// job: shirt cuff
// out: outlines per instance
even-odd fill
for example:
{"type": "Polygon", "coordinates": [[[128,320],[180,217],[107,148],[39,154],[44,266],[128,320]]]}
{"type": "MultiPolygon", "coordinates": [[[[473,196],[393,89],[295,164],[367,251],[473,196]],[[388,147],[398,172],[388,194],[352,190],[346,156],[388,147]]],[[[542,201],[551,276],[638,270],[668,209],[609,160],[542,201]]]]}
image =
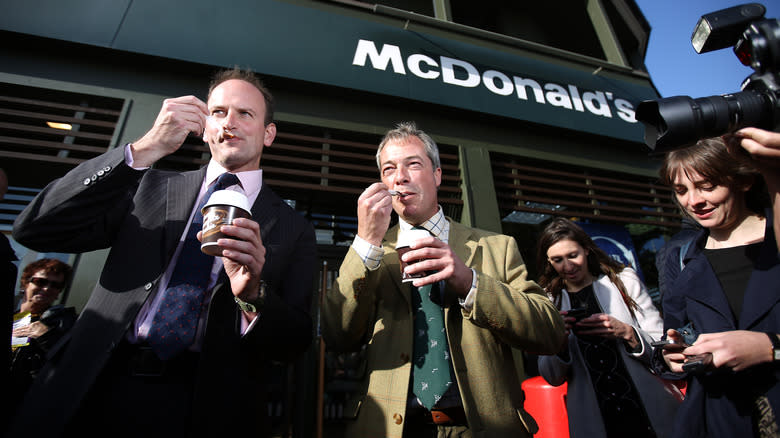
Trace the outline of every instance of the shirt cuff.
{"type": "Polygon", "coordinates": [[[136,170],[144,170],[150,168],[148,167],[135,167],[133,166],[134,160],[133,161],[132,151],[131,147],[132,143],[127,143],[125,146],[124,152],[125,162],[128,166],[136,170]]]}
{"type": "Polygon", "coordinates": [[[477,274],[474,268],[471,268],[472,274],[472,284],[470,289],[467,295],[464,299],[458,299],[460,304],[467,312],[471,312],[474,304],[477,287],[477,274]]]}
{"type": "Polygon", "coordinates": [[[259,311],[256,316],[249,321],[249,317],[243,313],[245,312],[239,312],[242,314],[241,323],[241,336],[243,337],[247,335],[253,328],[260,317],[259,311]]]}
{"type": "Polygon", "coordinates": [[[362,260],[367,269],[372,270],[377,270],[384,254],[384,247],[378,247],[368,242],[356,234],[351,247],[355,250],[362,260]]]}

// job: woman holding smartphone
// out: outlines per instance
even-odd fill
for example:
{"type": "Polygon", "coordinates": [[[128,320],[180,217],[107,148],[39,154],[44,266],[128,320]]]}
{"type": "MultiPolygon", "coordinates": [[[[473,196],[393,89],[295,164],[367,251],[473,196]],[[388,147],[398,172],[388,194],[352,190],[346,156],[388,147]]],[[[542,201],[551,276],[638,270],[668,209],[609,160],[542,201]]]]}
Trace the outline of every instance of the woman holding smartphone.
{"type": "Polygon", "coordinates": [[[667,377],[688,379],[686,397],[675,423],[674,437],[725,437],[778,436],[777,420],[780,413],[780,389],[777,385],[780,344],[777,334],[780,330],[780,265],[772,225],[770,205],[764,181],[745,153],[731,153],[721,137],[698,141],[694,146],[667,153],[660,171],[661,180],[673,188],[675,200],[684,212],[703,227],[686,249],[668,256],[667,265],[681,265],[683,270],[668,282],[669,288],[662,301],[667,338],[679,346],[684,340],[693,345],[681,349],[671,345],[659,350],[656,356],[656,369],[667,377]],[[683,339],[683,329],[694,334],[683,339]]]}
{"type": "Polygon", "coordinates": [[[567,405],[571,438],[586,437],[665,437],[669,435],[669,420],[676,412],[681,396],[676,387],[666,385],[649,370],[652,353],[651,343],[662,336],[662,320],[643,284],[633,269],[624,267],[601,250],[579,226],[567,219],[555,218],[543,231],[538,244],[539,283],[561,311],[567,332],[567,339],[558,355],[538,356],[539,371],[548,383],[555,386],[568,382],[567,405]]]}

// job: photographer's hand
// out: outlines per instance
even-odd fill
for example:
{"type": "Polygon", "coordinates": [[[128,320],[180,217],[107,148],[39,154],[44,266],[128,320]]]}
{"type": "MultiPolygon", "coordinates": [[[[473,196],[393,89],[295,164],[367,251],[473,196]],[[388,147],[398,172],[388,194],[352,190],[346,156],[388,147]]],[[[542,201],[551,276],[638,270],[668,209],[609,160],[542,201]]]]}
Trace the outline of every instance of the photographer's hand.
{"type": "Polygon", "coordinates": [[[761,173],[765,180],[770,198],[772,202],[774,219],[773,226],[775,232],[777,248],[780,252],[780,133],[750,127],[741,129],[730,136],[723,136],[732,153],[738,153],[733,149],[740,147],[749,153],[755,166],[761,173]]]}
{"type": "MultiPolygon", "coordinates": [[[[756,128],[744,128],[734,133],[735,137],[741,139],[740,146],[750,153],[753,158],[761,160],[769,158],[771,162],[775,159],[780,159],[780,133],[778,133],[756,128]]],[[[780,166],[780,161],[774,161],[774,167],[780,166]]]]}

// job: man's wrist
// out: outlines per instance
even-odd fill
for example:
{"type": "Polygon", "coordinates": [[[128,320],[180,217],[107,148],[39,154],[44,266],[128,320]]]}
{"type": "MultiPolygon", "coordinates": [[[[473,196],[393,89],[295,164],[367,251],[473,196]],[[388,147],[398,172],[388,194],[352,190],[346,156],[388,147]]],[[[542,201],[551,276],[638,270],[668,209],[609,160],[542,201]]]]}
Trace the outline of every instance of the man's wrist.
{"type": "Polygon", "coordinates": [[[356,252],[369,270],[374,270],[379,267],[381,260],[384,255],[384,248],[380,246],[378,247],[363,239],[358,235],[356,235],[353,241],[352,247],[356,252]]]}
{"type": "Polygon", "coordinates": [[[266,294],[266,286],[265,282],[261,281],[258,292],[255,298],[248,298],[246,301],[234,295],[234,299],[239,309],[245,312],[257,313],[264,307],[266,294]]]}
{"type": "Polygon", "coordinates": [[[776,362],[780,361],[780,338],[778,338],[777,334],[772,332],[764,332],[769,338],[772,344],[772,361],[776,362]]]}

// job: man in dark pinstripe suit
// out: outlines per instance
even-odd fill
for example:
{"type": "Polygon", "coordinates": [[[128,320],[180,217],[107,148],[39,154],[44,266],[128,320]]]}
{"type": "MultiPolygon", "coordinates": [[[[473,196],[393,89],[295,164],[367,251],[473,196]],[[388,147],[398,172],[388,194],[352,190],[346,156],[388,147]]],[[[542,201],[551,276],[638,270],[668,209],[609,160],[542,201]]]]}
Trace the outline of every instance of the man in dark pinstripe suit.
{"type": "Polygon", "coordinates": [[[121,435],[184,436],[244,434],[261,435],[267,432],[264,416],[268,363],[294,359],[310,345],[313,330],[309,311],[316,257],[314,228],[264,184],[260,164],[263,149],[271,145],[276,135],[271,95],[253,73],[234,69],[215,75],[206,104],[192,95],[165,100],[153,127],[141,139],[87,161],[45,188],[16,220],[13,233],[18,242],[38,251],[80,252],[111,248],[99,281],[70,336],[53,349],[52,356],[28,394],[11,432],[27,433],[33,423],[37,434],[52,436],[119,431],[121,435]],[[229,238],[219,240],[223,256],[214,258],[193,341],[183,351],[164,361],[146,344],[167,285],[171,279],[191,218],[197,213],[198,201],[225,171],[237,175],[238,183],[229,188],[248,195],[253,219],[239,219],[222,230],[229,238]],[[190,132],[204,135],[212,155],[209,165],[199,170],[181,173],[152,169],[153,163],[177,150],[190,132]],[[40,423],[40,412],[46,412],[47,421],[40,423]]]}

